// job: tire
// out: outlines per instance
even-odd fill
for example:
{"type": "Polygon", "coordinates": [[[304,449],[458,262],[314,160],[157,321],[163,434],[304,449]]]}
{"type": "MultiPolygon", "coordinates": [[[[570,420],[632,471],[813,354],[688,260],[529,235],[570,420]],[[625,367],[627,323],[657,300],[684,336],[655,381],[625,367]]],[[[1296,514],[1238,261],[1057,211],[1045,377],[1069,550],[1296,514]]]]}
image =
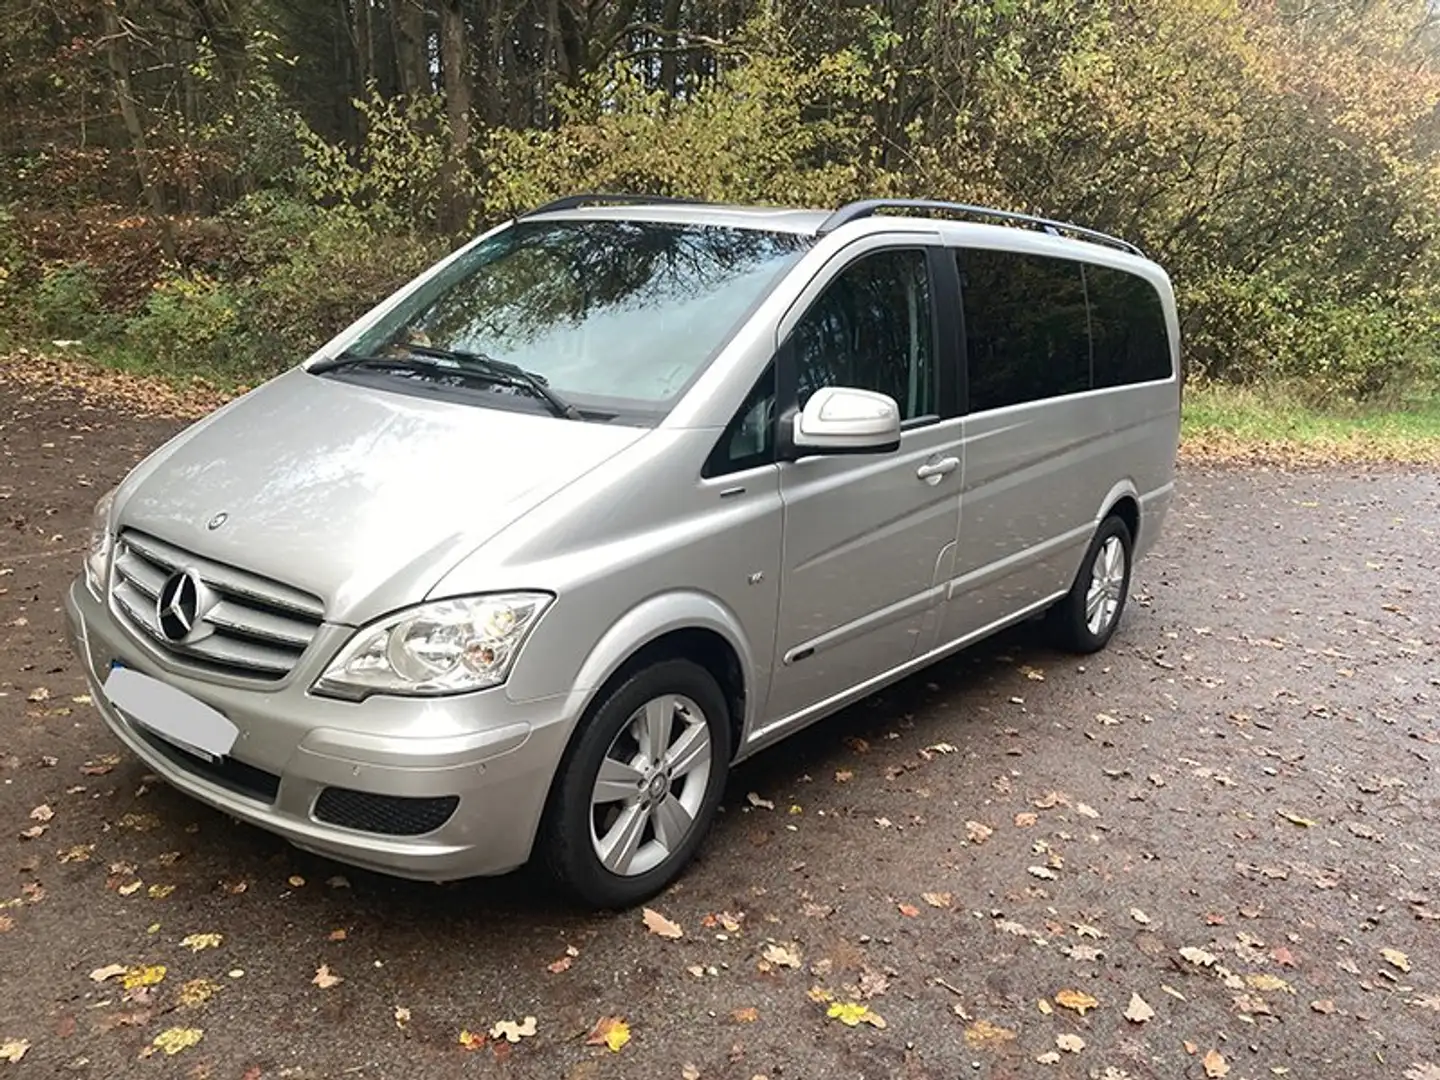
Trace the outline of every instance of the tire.
{"type": "Polygon", "coordinates": [[[1133,552],[1133,539],[1126,523],[1120,517],[1110,516],[1102,522],[1093,538],[1069,593],[1050,610],[1048,621],[1053,640],[1058,647],[1077,654],[1091,654],[1104,648],[1114,634],[1123,614],[1129,589],[1133,552]],[[1089,605],[1095,600],[1091,591],[1099,589],[1099,619],[1089,605]],[[1115,558],[1118,554],[1121,564],[1118,568],[1111,562],[1107,567],[1105,560],[1115,558]]]}
{"type": "Polygon", "coordinates": [[[650,897],[674,880],[690,861],[711,825],[724,792],[730,758],[730,716],[726,699],[714,677],[700,665],[686,659],[666,659],[636,670],[606,694],[576,733],[557,774],[541,835],[544,862],[563,890],[580,903],[594,909],[626,909],[650,897]],[[664,765],[656,769],[650,743],[666,723],[664,765]],[[600,788],[602,765],[607,772],[600,788]]]}

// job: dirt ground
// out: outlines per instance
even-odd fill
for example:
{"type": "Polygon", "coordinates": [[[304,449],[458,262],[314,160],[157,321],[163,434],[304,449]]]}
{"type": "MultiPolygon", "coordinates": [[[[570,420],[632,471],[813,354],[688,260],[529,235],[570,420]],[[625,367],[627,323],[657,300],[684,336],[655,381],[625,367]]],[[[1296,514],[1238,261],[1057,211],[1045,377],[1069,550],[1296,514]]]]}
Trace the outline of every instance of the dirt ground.
{"type": "Polygon", "coordinates": [[[1434,472],[1184,469],[1177,505],[1159,550],[1138,570],[1125,627],[1107,652],[1083,665],[1048,651],[1022,629],[904,683],[740,767],[700,862],[652,906],[684,930],[678,939],[652,934],[638,912],[600,918],[567,911],[535,874],[435,887],[398,882],[310,857],[169,790],[116,745],[93,711],[62,634],[61,593],[77,569],[92,500],[178,425],[81,399],[73,387],[0,379],[0,897],[0,1076],[370,1077],[947,1078],[1397,1077],[1440,1080],[1440,721],[1439,483],[1434,472]],[[494,1024],[530,1018],[534,1035],[490,1038],[494,1024]],[[615,1049],[586,1037],[610,1016],[615,1049]]]}

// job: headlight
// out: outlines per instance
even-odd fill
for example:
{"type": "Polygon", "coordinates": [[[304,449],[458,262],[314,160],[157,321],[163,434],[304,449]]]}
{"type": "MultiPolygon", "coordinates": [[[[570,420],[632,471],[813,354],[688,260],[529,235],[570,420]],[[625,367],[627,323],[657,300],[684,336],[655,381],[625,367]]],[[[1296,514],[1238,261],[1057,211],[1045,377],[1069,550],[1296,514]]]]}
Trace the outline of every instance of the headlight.
{"type": "Polygon", "coordinates": [[[523,643],[551,599],[547,594],[519,593],[432,602],[389,617],[355,633],[313,686],[317,692],[358,700],[374,692],[429,697],[484,689],[504,682],[523,643]]]}
{"type": "Polygon", "coordinates": [[[96,504],[92,515],[87,552],[84,563],[86,580],[91,590],[98,595],[103,592],[107,565],[112,544],[112,538],[109,526],[109,519],[116,489],[112,489],[101,496],[96,504]]]}

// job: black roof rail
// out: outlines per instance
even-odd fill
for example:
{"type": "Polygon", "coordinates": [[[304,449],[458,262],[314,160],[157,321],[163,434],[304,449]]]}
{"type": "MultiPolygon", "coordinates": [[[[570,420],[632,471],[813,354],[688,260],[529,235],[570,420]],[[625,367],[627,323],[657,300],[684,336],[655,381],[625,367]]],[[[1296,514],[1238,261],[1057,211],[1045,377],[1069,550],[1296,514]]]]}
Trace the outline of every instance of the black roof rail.
{"type": "Polygon", "coordinates": [[[639,205],[694,204],[700,201],[692,198],[671,196],[655,196],[630,193],[581,193],[563,197],[526,211],[518,216],[522,218],[538,214],[575,209],[587,205],[639,205]]]}
{"type": "Polygon", "coordinates": [[[868,199],[849,203],[834,211],[819,227],[817,234],[822,236],[854,220],[872,216],[887,209],[904,209],[983,217],[1038,228],[1052,235],[1071,234],[1079,238],[1117,248],[1128,253],[1143,257],[1141,249],[1127,241],[1105,233],[1064,222],[1021,213],[967,204],[919,199],[868,199]]]}

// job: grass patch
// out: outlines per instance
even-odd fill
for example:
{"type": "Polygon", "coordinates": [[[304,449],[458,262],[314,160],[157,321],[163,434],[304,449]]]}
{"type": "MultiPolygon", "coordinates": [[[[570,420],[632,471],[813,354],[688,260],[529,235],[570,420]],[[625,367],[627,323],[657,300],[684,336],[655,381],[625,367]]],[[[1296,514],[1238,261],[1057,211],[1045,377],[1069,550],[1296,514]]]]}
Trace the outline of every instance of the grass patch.
{"type": "Polygon", "coordinates": [[[1277,463],[1314,465],[1373,462],[1440,464],[1440,396],[1422,397],[1387,407],[1320,408],[1307,403],[1292,391],[1276,386],[1248,388],[1205,385],[1186,388],[1182,422],[1182,456],[1193,461],[1273,461],[1277,463]]]}

